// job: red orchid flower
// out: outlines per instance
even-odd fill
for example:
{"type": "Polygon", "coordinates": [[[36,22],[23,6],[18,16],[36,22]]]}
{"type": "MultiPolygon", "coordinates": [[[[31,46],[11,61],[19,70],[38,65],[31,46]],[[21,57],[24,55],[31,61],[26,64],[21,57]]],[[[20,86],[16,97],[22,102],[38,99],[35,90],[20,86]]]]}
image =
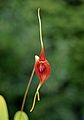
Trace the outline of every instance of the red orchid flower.
{"type": "Polygon", "coordinates": [[[35,66],[35,71],[40,80],[40,84],[42,85],[45,81],[46,80],[47,80],[50,74],[50,65],[48,61],[46,59],[44,52],[44,47],[41,51],[39,59],[36,61],[35,66]]]}
{"type": "Polygon", "coordinates": [[[25,103],[29,89],[29,88],[31,84],[32,79],[35,71],[38,77],[39,77],[40,81],[35,94],[32,107],[30,111],[31,113],[33,110],[35,105],[36,97],[37,95],[38,101],[40,100],[39,91],[39,90],[42,85],[48,78],[50,74],[50,69],[51,71],[50,65],[47,60],[45,56],[43,43],[42,38],[42,34],[41,23],[40,12],[40,8],[38,8],[38,16],[39,22],[40,34],[41,48],[42,46],[41,52],[39,58],[36,54],[35,59],[36,59],[34,67],[31,75],[28,83],[27,86],[23,99],[21,109],[21,111],[23,111],[25,103]]]}
{"type": "Polygon", "coordinates": [[[34,57],[36,58],[35,67],[34,66],[35,70],[35,71],[40,80],[40,82],[37,88],[34,98],[33,104],[31,109],[30,112],[32,112],[34,108],[35,104],[36,96],[38,97],[38,102],[40,99],[39,94],[39,90],[42,85],[48,78],[50,74],[50,68],[51,70],[50,65],[45,56],[43,43],[42,38],[42,33],[41,29],[42,31],[41,26],[41,22],[40,13],[40,9],[38,9],[38,15],[40,30],[40,35],[41,45],[42,49],[41,50],[40,57],[36,56],[34,57]]]}

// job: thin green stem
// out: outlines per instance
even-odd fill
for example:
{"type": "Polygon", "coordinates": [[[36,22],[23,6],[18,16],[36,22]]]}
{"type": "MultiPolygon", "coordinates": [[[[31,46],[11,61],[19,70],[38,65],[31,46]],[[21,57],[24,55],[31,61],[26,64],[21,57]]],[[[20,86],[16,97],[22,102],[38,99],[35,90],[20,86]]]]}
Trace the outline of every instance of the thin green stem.
{"type": "Polygon", "coordinates": [[[31,75],[28,83],[27,86],[23,99],[21,109],[21,111],[23,111],[25,103],[29,89],[31,83],[35,70],[35,68],[33,68],[32,73],[31,75]]]}

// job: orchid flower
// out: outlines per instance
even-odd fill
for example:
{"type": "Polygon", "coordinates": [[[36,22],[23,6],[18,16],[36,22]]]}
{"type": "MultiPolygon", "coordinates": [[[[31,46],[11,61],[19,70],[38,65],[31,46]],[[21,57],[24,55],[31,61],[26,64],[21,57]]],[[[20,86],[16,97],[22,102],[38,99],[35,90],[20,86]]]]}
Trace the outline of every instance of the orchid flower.
{"type": "Polygon", "coordinates": [[[46,80],[47,80],[50,74],[50,65],[45,56],[44,49],[44,47],[42,39],[42,34],[41,23],[40,12],[40,8],[38,8],[38,14],[39,24],[40,30],[40,34],[41,48],[42,46],[41,50],[40,57],[36,56],[35,69],[35,71],[40,80],[40,82],[37,88],[34,98],[32,107],[30,111],[31,113],[33,110],[35,105],[36,95],[38,98],[38,102],[40,99],[39,94],[39,90],[42,85],[45,81],[46,80]]]}
{"type": "Polygon", "coordinates": [[[39,22],[40,34],[41,50],[40,56],[37,56],[36,54],[35,58],[35,62],[33,70],[30,78],[25,92],[22,104],[21,109],[22,112],[24,107],[25,102],[28,92],[30,86],[34,73],[35,72],[40,80],[40,81],[36,90],[35,96],[34,97],[33,104],[30,110],[30,112],[32,112],[35,106],[36,98],[37,96],[39,102],[40,100],[39,90],[42,85],[48,78],[50,74],[51,69],[50,66],[50,65],[45,56],[44,49],[44,47],[42,37],[42,32],[41,23],[40,12],[40,8],[38,8],[38,18],[39,22]]]}

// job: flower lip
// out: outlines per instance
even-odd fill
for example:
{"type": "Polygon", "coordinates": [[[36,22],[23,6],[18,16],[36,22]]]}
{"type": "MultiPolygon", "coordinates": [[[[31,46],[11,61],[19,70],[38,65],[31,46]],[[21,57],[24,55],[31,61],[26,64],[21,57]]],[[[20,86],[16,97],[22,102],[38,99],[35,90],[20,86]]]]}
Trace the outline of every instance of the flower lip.
{"type": "Polygon", "coordinates": [[[45,63],[44,65],[43,61],[40,61],[39,68],[39,72],[41,73],[45,72],[46,68],[45,63]]]}
{"type": "Polygon", "coordinates": [[[47,80],[50,74],[50,65],[47,60],[41,61],[40,59],[38,60],[37,61],[35,65],[35,71],[40,80],[41,84],[42,83],[46,80],[47,80]]]}

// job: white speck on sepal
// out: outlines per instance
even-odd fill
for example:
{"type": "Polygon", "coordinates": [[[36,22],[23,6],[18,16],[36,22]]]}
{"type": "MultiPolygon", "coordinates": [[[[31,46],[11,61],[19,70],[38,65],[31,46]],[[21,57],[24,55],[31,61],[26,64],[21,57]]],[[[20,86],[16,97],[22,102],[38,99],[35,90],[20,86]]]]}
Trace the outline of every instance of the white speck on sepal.
{"type": "Polygon", "coordinates": [[[39,58],[39,56],[35,55],[35,63],[39,58]]]}

